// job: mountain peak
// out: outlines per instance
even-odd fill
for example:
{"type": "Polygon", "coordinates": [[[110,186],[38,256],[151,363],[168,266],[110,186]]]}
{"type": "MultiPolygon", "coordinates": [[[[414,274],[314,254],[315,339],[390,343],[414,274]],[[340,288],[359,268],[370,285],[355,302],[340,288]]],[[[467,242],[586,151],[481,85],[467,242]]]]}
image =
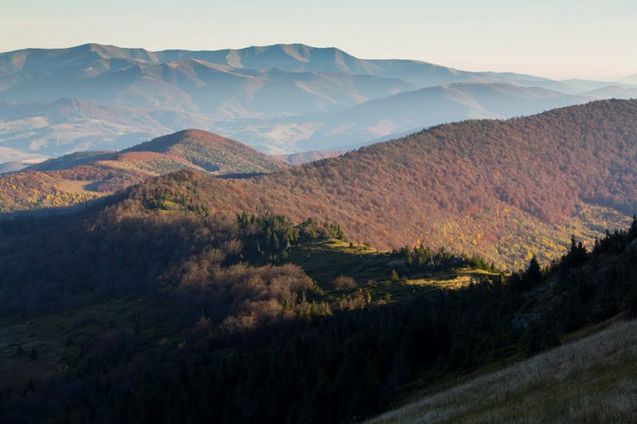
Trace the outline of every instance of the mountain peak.
{"type": "Polygon", "coordinates": [[[122,151],[123,155],[136,152],[164,154],[176,159],[187,162],[209,172],[220,174],[249,173],[264,173],[284,169],[285,165],[241,143],[210,132],[196,129],[187,129],[178,132],[157,138],[122,151]]]}
{"type": "Polygon", "coordinates": [[[159,137],[124,150],[124,152],[140,151],[167,152],[176,146],[195,143],[202,145],[207,145],[212,146],[216,145],[221,146],[227,146],[231,145],[240,146],[250,150],[252,149],[236,141],[228,139],[212,132],[196,129],[186,129],[171,134],[159,137]]]}

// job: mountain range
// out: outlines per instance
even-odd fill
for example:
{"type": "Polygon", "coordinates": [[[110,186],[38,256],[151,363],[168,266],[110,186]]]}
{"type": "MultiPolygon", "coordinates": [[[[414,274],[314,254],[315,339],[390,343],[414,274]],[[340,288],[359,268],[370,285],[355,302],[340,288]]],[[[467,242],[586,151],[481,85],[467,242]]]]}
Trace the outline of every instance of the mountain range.
{"type": "Polygon", "coordinates": [[[188,128],[199,128],[244,141],[262,152],[284,154],[314,150],[343,150],[437,124],[471,118],[505,118],[593,100],[614,97],[629,98],[637,96],[637,90],[628,79],[619,83],[575,80],[559,81],[513,73],[469,72],[423,62],[404,60],[363,60],[335,48],[316,48],[298,44],[255,47],[236,50],[202,51],[171,50],[155,52],[94,44],[61,49],[29,49],[0,54],[0,162],[35,160],[86,150],[120,150],[157,136],[188,128]]]}

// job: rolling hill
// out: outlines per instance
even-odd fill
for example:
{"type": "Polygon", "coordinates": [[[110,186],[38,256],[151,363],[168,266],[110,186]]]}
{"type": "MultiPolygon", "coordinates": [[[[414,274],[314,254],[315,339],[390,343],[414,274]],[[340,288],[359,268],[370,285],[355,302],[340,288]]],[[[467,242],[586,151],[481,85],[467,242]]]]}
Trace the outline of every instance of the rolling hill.
{"type": "Polygon", "coordinates": [[[220,180],[209,175],[259,174],[282,170],[285,165],[237,143],[200,131],[187,131],[160,138],[117,153],[76,154],[35,165],[26,170],[0,178],[3,211],[9,211],[78,204],[157,176],[184,169],[188,172],[151,181],[130,193],[144,205],[169,201],[178,205],[183,198],[213,213],[231,214],[264,211],[281,214],[296,220],[311,218],[340,223],[352,238],[386,250],[420,242],[435,249],[444,248],[471,255],[477,253],[501,266],[518,267],[535,254],[548,261],[566,246],[571,233],[589,242],[601,235],[601,229],[625,224],[636,209],[637,183],[633,164],[637,148],[636,101],[601,101],[507,121],[479,120],[439,126],[389,142],[376,144],[341,156],[258,177],[220,180]],[[198,187],[196,194],[191,193],[193,183],[198,187]]]}
{"type": "MultiPolygon", "coordinates": [[[[537,113],[556,108],[586,102],[586,98],[538,88],[527,88],[508,84],[486,83],[455,83],[401,93],[380,99],[371,100],[340,112],[273,120],[263,120],[255,122],[223,122],[218,124],[225,133],[236,134],[238,138],[250,144],[262,143],[269,139],[272,144],[280,142],[282,133],[289,143],[288,148],[304,150],[350,148],[367,144],[379,138],[390,138],[394,134],[413,132],[439,124],[479,118],[507,118],[537,113]]],[[[611,97],[610,92],[598,93],[601,98],[611,97]]]]}
{"type": "Polygon", "coordinates": [[[285,164],[260,153],[240,143],[207,132],[196,130],[187,130],[158,138],[119,152],[86,152],[73,154],[35,164],[22,171],[0,177],[0,210],[10,211],[72,205],[96,198],[140,182],[152,177],[184,169],[190,169],[223,176],[266,173],[287,168],[285,164]]]}
{"type": "Polygon", "coordinates": [[[193,173],[151,181],[130,193],[139,200],[148,197],[191,198],[213,213],[230,213],[268,211],[300,220],[310,217],[340,223],[355,240],[366,241],[379,248],[395,248],[418,240],[433,248],[446,248],[457,252],[478,253],[501,265],[520,266],[535,253],[548,260],[565,246],[572,233],[590,242],[601,235],[600,229],[624,224],[637,208],[637,178],[634,165],[637,152],[637,101],[600,101],[556,110],[539,115],[505,121],[478,120],[440,126],[393,141],[366,147],[342,156],[251,179],[220,181],[193,173]],[[190,180],[199,187],[196,194],[190,192],[184,181],[190,180]]]}
{"type": "Polygon", "coordinates": [[[285,165],[239,144],[202,131],[187,131],[160,138],[117,153],[76,154],[38,164],[24,171],[0,177],[2,208],[7,211],[78,204],[157,176],[185,169],[187,173],[152,180],[129,193],[143,205],[169,201],[178,206],[184,198],[210,213],[273,212],[298,220],[312,218],[340,223],[351,237],[387,250],[419,242],[436,249],[443,248],[470,255],[479,254],[503,267],[519,267],[534,254],[548,261],[564,248],[572,233],[589,242],[601,235],[600,229],[623,225],[637,209],[637,187],[634,164],[637,153],[637,102],[616,100],[558,109],[535,116],[507,120],[476,120],[440,126],[392,141],[365,147],[342,156],[284,170],[285,165]],[[267,174],[251,178],[209,178],[215,175],[252,174],[267,174]],[[193,183],[198,187],[192,194],[193,183]]]}

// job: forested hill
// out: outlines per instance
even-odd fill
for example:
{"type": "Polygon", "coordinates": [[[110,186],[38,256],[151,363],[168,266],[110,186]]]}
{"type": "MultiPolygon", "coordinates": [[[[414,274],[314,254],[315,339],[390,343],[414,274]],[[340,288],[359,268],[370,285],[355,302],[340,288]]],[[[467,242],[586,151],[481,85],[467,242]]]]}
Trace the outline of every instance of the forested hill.
{"type": "Polygon", "coordinates": [[[245,173],[266,173],[286,168],[277,161],[239,142],[205,131],[191,129],[182,131],[154,139],[148,142],[137,145],[123,151],[123,155],[134,152],[151,152],[162,153],[186,160],[196,167],[221,175],[245,173]]]}
{"type": "Polygon", "coordinates": [[[520,266],[535,252],[548,259],[565,247],[572,233],[588,242],[600,235],[600,229],[625,224],[637,207],[637,101],[609,100],[550,111],[539,115],[502,121],[478,120],[440,126],[397,140],[366,147],[337,158],[332,158],[273,174],[246,180],[221,181],[194,173],[156,179],[131,191],[132,198],[160,197],[197,204],[210,213],[236,213],[244,211],[268,211],[285,215],[297,220],[313,217],[326,221],[341,223],[353,239],[367,241],[380,248],[395,248],[418,240],[434,248],[444,247],[457,252],[478,253],[500,264],[520,266]]]}
{"type": "Polygon", "coordinates": [[[238,142],[205,131],[195,130],[186,130],[151,140],[120,152],[79,152],[43,162],[16,173],[0,176],[0,211],[10,211],[53,207],[77,204],[127,187],[152,177],[184,169],[198,170],[217,176],[228,176],[260,174],[286,169],[287,165],[238,142]]]}

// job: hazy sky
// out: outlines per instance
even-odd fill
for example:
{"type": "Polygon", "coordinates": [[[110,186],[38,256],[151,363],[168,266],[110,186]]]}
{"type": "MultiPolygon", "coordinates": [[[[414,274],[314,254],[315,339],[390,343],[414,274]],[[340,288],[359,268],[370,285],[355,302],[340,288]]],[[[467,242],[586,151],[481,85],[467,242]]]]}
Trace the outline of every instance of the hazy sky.
{"type": "Polygon", "coordinates": [[[403,58],[418,59],[469,70],[516,71],[561,78],[567,77],[614,78],[637,73],[637,0],[382,0],[249,0],[0,0],[0,52],[29,47],[63,47],[91,42],[146,48],[154,50],[171,48],[210,49],[297,42],[318,46],[335,46],[363,58],[403,58]]]}

